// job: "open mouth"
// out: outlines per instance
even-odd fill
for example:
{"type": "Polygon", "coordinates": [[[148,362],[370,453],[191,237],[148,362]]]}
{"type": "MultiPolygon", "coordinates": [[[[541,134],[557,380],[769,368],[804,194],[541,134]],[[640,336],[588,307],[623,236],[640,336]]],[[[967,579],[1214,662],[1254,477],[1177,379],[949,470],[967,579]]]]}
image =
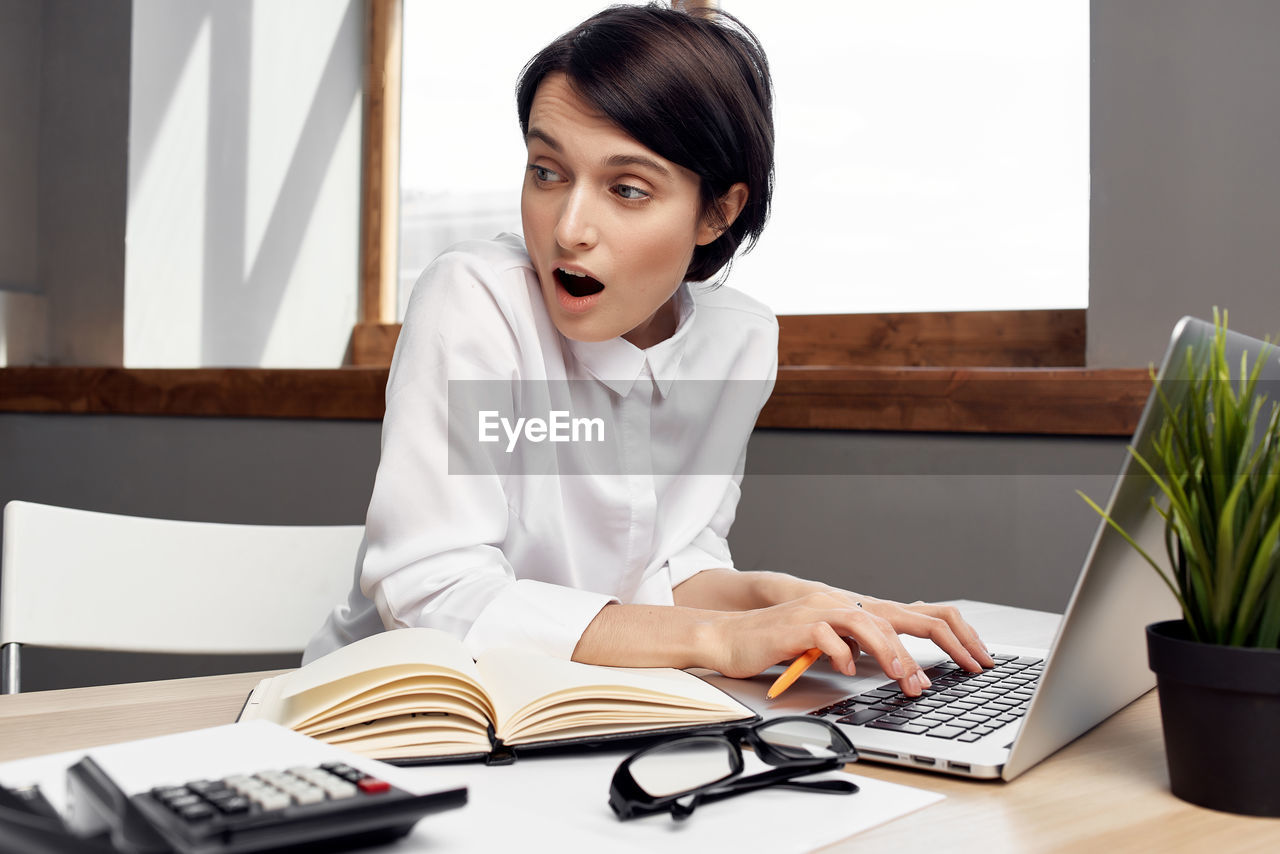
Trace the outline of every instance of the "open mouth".
{"type": "Polygon", "coordinates": [[[604,284],[585,274],[561,268],[557,268],[554,273],[556,280],[565,291],[575,298],[585,297],[601,292],[604,288],[604,284]]]}

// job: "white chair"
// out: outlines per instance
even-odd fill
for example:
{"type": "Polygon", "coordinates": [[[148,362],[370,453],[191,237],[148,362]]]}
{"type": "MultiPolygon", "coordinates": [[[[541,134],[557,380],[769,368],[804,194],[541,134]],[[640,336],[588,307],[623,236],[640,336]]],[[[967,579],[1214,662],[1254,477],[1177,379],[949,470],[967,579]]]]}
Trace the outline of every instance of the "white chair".
{"type": "Polygon", "coordinates": [[[144,652],[238,654],[299,652],[330,610],[347,597],[364,526],[271,526],[178,521],[133,517],[12,501],[4,509],[3,558],[0,568],[0,694],[20,691],[20,645],[25,644],[59,648],[144,652]]]}

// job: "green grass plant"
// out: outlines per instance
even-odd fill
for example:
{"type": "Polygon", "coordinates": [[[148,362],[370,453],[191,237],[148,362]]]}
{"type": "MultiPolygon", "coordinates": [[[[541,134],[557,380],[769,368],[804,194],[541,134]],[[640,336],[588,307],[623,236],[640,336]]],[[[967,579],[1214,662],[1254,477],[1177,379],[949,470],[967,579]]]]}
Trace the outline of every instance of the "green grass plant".
{"type": "Polygon", "coordinates": [[[1168,566],[1159,564],[1097,504],[1079,491],[1082,498],[1159,573],[1176,597],[1193,639],[1207,643],[1266,648],[1280,648],[1280,402],[1272,402],[1267,416],[1263,414],[1267,396],[1257,389],[1260,368],[1275,350],[1268,341],[1250,369],[1248,352],[1243,355],[1234,380],[1225,354],[1227,315],[1214,310],[1215,336],[1209,352],[1186,350],[1187,395],[1175,406],[1159,383],[1156,387],[1162,418],[1149,458],[1130,445],[1129,452],[1154,481],[1160,493],[1151,502],[1164,521],[1168,566]]]}

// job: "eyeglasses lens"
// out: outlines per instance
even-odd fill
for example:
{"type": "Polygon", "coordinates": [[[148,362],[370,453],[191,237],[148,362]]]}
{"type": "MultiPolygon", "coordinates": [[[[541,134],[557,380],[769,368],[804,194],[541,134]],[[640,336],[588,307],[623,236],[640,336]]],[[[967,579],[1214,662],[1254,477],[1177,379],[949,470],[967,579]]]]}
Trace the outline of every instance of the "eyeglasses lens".
{"type": "Polygon", "coordinates": [[[651,797],[663,797],[684,792],[714,783],[731,776],[735,771],[733,749],[726,743],[715,741],[686,741],[654,748],[637,757],[630,766],[632,780],[651,797]]]}
{"type": "Polygon", "coordinates": [[[819,721],[785,719],[760,725],[755,731],[759,739],[785,757],[796,760],[829,758],[848,752],[848,746],[841,743],[841,736],[837,731],[819,721]]]}

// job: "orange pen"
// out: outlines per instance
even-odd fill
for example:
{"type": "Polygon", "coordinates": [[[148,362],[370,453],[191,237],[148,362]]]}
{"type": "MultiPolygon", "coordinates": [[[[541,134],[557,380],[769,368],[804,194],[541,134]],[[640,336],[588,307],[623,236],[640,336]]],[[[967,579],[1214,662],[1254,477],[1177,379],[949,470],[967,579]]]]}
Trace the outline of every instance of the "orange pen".
{"type": "Polygon", "coordinates": [[[790,687],[822,654],[821,650],[817,648],[811,648],[794,660],[790,666],[782,673],[765,694],[767,699],[773,699],[790,687]]]}

